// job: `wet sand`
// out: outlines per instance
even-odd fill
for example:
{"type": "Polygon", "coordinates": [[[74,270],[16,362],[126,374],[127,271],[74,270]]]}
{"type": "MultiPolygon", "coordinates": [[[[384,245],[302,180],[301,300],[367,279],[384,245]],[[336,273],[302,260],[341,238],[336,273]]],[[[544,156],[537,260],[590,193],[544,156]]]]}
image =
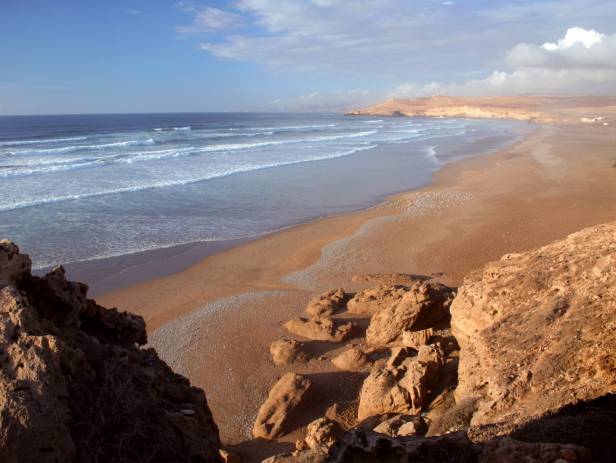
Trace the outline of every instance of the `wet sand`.
{"type": "Polygon", "coordinates": [[[321,392],[314,406],[298,420],[297,427],[322,414],[334,400],[350,411],[362,378],[357,375],[335,371],[329,361],[338,347],[327,343],[307,343],[316,356],[325,356],[301,366],[274,367],[267,351],[272,341],[286,334],[281,324],[300,313],[308,299],[319,291],[340,286],[351,292],[367,284],[352,281],[353,275],[400,272],[432,276],[449,285],[459,286],[466,274],[503,255],[543,245],[585,227],[616,219],[616,130],[592,126],[545,126],[517,145],[491,155],[470,158],[448,165],[436,173],[429,186],[388,198],[384,203],[358,212],[334,216],[300,225],[212,255],[183,271],[132,286],[97,297],[101,303],[144,315],[152,344],[168,362],[205,390],[224,443],[239,444],[238,449],[254,460],[291,446],[296,434],[286,436],[283,443],[272,444],[250,441],[250,430],[257,411],[272,383],[287,370],[307,373],[321,392]]]}

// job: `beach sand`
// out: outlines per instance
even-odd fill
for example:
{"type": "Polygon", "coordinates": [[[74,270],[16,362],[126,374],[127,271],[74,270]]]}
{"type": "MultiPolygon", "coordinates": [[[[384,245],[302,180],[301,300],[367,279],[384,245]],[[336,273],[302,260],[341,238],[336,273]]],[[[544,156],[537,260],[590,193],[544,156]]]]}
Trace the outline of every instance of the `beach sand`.
{"type": "MultiPolygon", "coordinates": [[[[251,441],[250,432],[254,418],[271,385],[284,371],[306,372],[321,392],[310,410],[297,419],[298,427],[321,415],[335,401],[343,412],[352,413],[362,376],[336,371],[328,360],[337,352],[335,344],[307,342],[316,359],[302,365],[275,367],[269,356],[269,343],[287,334],[281,324],[302,313],[305,303],[318,292],[340,286],[349,292],[372,284],[352,275],[400,272],[434,277],[446,284],[459,286],[466,274],[507,253],[527,250],[550,242],[585,227],[616,219],[616,132],[612,127],[580,126],[543,126],[519,144],[493,154],[470,158],[444,166],[428,186],[388,198],[383,204],[355,213],[334,216],[300,225],[215,254],[183,271],[96,297],[101,304],[144,315],[152,344],[172,367],[189,377],[194,384],[204,389],[224,443],[233,444],[252,461],[292,447],[296,432],[273,444],[251,441]]],[[[370,178],[358,178],[357,182],[370,182],[370,178]]]]}

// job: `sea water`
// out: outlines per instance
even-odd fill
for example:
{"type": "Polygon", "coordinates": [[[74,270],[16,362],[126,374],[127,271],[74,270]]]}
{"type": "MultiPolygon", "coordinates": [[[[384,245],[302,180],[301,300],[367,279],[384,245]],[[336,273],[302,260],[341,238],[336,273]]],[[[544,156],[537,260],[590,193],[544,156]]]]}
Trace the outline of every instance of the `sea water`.
{"type": "Polygon", "coordinates": [[[353,117],[334,114],[145,114],[0,117],[0,236],[11,239],[33,257],[35,268],[121,255],[193,242],[250,238],[323,215],[356,209],[371,204],[390,193],[418,186],[428,181],[432,173],[448,161],[479,152],[479,147],[495,149],[517,140],[529,126],[520,122],[452,119],[353,117]]]}

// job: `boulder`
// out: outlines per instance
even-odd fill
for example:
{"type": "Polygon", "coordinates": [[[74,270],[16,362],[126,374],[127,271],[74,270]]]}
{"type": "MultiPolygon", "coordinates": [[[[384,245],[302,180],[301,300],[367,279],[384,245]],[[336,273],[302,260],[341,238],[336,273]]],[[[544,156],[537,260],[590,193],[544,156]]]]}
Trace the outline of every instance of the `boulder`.
{"type": "Polygon", "coordinates": [[[486,425],[501,422],[520,423],[558,409],[565,405],[593,399],[616,392],[616,223],[588,228],[565,239],[529,252],[505,255],[500,261],[487,264],[483,270],[466,279],[451,307],[452,332],[460,345],[459,382],[455,392],[456,402],[475,401],[476,408],[471,420],[471,425],[486,425]]]}
{"type": "Polygon", "coordinates": [[[385,434],[392,437],[401,436],[420,436],[425,434],[428,428],[424,419],[419,415],[397,415],[383,421],[375,427],[373,429],[374,432],[385,434]]]}
{"type": "Polygon", "coordinates": [[[347,310],[354,315],[365,316],[371,316],[383,307],[389,307],[398,302],[406,293],[409,290],[407,286],[399,285],[382,285],[377,287],[365,289],[358,292],[347,302],[347,310]]]}
{"type": "Polygon", "coordinates": [[[299,450],[306,450],[304,449],[316,450],[326,453],[335,442],[338,437],[343,433],[343,429],[339,423],[323,416],[313,421],[307,426],[306,436],[303,440],[296,442],[296,449],[299,450]]]}
{"type": "Polygon", "coordinates": [[[358,420],[363,420],[371,416],[389,413],[412,414],[418,414],[426,404],[431,388],[437,383],[439,370],[443,364],[443,353],[436,346],[422,346],[417,357],[407,357],[397,362],[390,362],[382,368],[374,367],[362,385],[359,399],[358,414],[358,420]]]}
{"type": "Polygon", "coordinates": [[[295,340],[281,339],[273,342],[270,346],[270,352],[274,364],[278,366],[287,365],[296,362],[304,362],[308,360],[308,354],[303,349],[303,344],[295,340]]]}
{"type": "Polygon", "coordinates": [[[370,364],[366,355],[363,350],[355,347],[351,347],[338,355],[332,359],[332,364],[337,368],[341,370],[361,372],[361,371],[365,371],[369,368],[370,364]]]}
{"type": "Polygon", "coordinates": [[[339,288],[319,295],[312,299],[306,307],[305,312],[311,317],[328,317],[339,310],[343,307],[347,297],[343,289],[339,288]]]}
{"type": "Polygon", "coordinates": [[[141,317],[104,308],[87,298],[85,285],[67,281],[61,267],[41,278],[31,275],[29,261],[12,243],[3,242],[0,246],[0,272],[4,285],[0,290],[0,423],[0,461],[12,462],[133,461],[136,455],[155,461],[220,461],[218,432],[202,390],[191,386],[187,379],[174,373],[153,350],[137,347],[146,341],[145,325],[141,317]]]}
{"type": "Polygon", "coordinates": [[[253,428],[253,436],[256,438],[262,438],[271,440],[282,435],[286,432],[285,426],[294,413],[303,405],[305,401],[312,391],[312,382],[307,378],[297,374],[289,372],[282,376],[270,391],[267,399],[260,408],[255,422],[253,428]]]}
{"type": "Polygon", "coordinates": [[[353,322],[341,323],[330,318],[307,319],[299,317],[291,320],[284,324],[285,328],[292,333],[305,338],[313,340],[337,342],[341,342],[347,339],[351,336],[355,326],[353,322]]]}
{"type": "Polygon", "coordinates": [[[520,462],[531,463],[543,463],[547,462],[558,463],[567,463],[588,462],[592,461],[592,456],[590,451],[586,448],[570,444],[546,443],[530,443],[518,441],[508,437],[494,439],[486,444],[479,458],[479,463],[516,463],[520,462]]]}
{"type": "Polygon", "coordinates": [[[403,297],[389,305],[383,307],[373,315],[366,333],[366,342],[373,346],[386,346],[400,341],[405,331],[415,331],[431,327],[448,315],[448,309],[455,293],[452,289],[440,284],[426,281],[418,281],[408,288],[403,297]]]}

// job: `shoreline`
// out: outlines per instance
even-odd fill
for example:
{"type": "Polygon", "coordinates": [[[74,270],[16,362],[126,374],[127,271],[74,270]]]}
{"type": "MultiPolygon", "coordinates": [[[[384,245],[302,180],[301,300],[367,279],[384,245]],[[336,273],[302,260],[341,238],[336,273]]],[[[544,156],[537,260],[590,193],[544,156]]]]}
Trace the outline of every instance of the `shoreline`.
{"type": "MultiPolygon", "coordinates": [[[[63,264],[69,278],[89,284],[91,296],[98,297],[159,278],[167,277],[191,268],[211,256],[238,246],[312,222],[336,216],[351,214],[382,206],[395,197],[430,185],[436,172],[448,165],[470,157],[486,156],[515,145],[538,129],[538,125],[518,125],[507,135],[494,135],[460,144],[439,144],[439,166],[432,171],[418,175],[411,172],[407,181],[403,181],[399,178],[391,178],[392,184],[388,186],[385,169],[373,182],[376,186],[357,200],[347,192],[344,206],[325,206],[320,215],[312,215],[310,210],[305,217],[296,217],[294,221],[270,231],[265,231],[252,236],[205,241],[197,241],[112,256],[72,262],[63,264]]],[[[418,150],[414,142],[407,142],[382,145],[354,155],[352,159],[330,159],[311,162],[307,168],[314,175],[323,170],[353,169],[354,163],[378,163],[380,158],[404,155],[408,151],[418,150]]],[[[257,174],[274,177],[286,174],[278,169],[268,169],[267,173],[257,174]]],[[[53,265],[34,269],[35,274],[42,275],[51,270],[53,265]]],[[[289,168],[297,170],[297,165],[289,168]]]]}
{"type": "MultiPolygon", "coordinates": [[[[426,186],[388,197],[385,202],[369,209],[308,222],[214,254],[189,269],[98,297],[100,303],[145,316],[151,343],[172,366],[187,375],[193,384],[204,389],[224,441],[258,461],[298,437],[295,432],[284,438],[282,443],[268,444],[251,440],[248,428],[272,383],[289,367],[274,367],[269,356],[269,343],[288,334],[281,325],[291,318],[302,314],[306,302],[319,291],[340,287],[351,292],[386,280],[365,275],[400,273],[426,275],[451,286],[458,286],[465,276],[507,253],[519,252],[552,242],[584,227],[613,220],[616,215],[616,171],[613,167],[613,132],[589,127],[542,127],[517,144],[488,155],[471,157],[446,165],[433,174],[433,181],[426,186]],[[301,277],[285,281],[290,273],[301,277]]],[[[337,345],[314,347],[317,358],[301,366],[302,372],[323,381],[324,396],[343,403],[346,392],[336,389],[341,382],[356,383],[335,370],[327,359],[337,354],[337,345]]],[[[316,404],[315,413],[323,413],[327,402],[316,404]]]]}

